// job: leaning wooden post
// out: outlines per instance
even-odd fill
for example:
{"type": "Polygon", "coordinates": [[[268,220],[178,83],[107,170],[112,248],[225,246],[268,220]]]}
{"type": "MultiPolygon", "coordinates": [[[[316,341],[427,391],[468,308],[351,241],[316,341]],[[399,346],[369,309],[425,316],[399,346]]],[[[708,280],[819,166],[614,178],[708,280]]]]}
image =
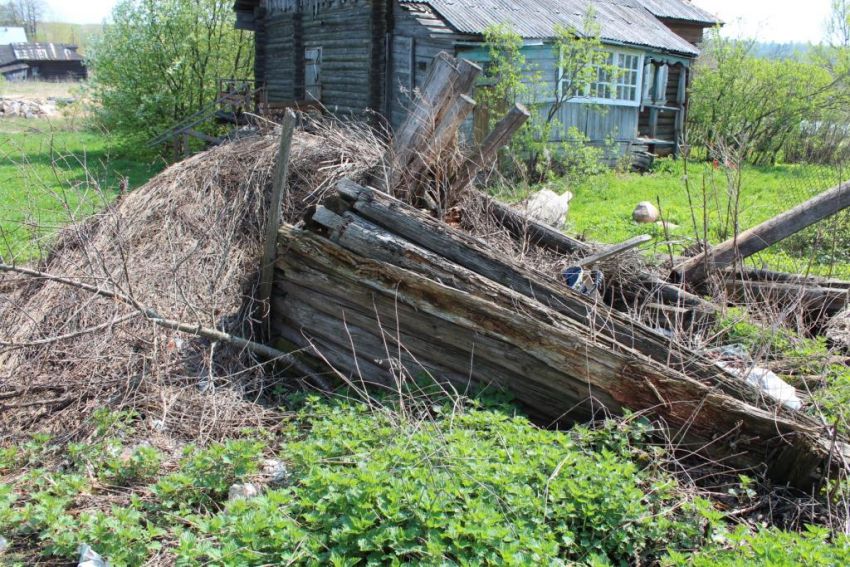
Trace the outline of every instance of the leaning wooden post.
{"type": "Polygon", "coordinates": [[[292,140],[296,122],[296,115],[291,109],[287,109],[282,126],[278,158],[273,181],[272,195],[269,203],[268,216],[265,236],[263,257],[261,265],[261,276],[258,297],[258,301],[266,305],[263,315],[263,320],[267,318],[274,278],[274,264],[276,259],[277,235],[280,224],[281,208],[288,182],[288,174],[292,140]]]}
{"type": "Polygon", "coordinates": [[[850,206],[850,181],[831,189],[780,215],[744,232],[704,253],[690,259],[675,268],[672,275],[675,280],[695,285],[702,283],[707,277],[711,270],[721,269],[761,251],[808,227],[817,222],[833,215],[850,206]]]}
{"type": "Polygon", "coordinates": [[[480,171],[489,166],[494,162],[500,149],[508,144],[513,135],[521,128],[530,117],[529,111],[521,104],[517,103],[510,111],[494,128],[488,135],[477,150],[469,156],[452,183],[452,190],[457,191],[463,190],[470,185],[480,171]]]}
{"type": "Polygon", "coordinates": [[[390,166],[384,188],[386,193],[393,194],[405,187],[408,180],[415,178],[422,166],[421,156],[426,153],[429,146],[433,141],[436,130],[448,113],[457,114],[451,110],[462,111],[465,103],[456,104],[457,96],[468,94],[483,69],[468,60],[458,60],[442,51],[434,60],[430,71],[415,105],[405,122],[394,136],[392,145],[385,158],[386,163],[390,166]]]}

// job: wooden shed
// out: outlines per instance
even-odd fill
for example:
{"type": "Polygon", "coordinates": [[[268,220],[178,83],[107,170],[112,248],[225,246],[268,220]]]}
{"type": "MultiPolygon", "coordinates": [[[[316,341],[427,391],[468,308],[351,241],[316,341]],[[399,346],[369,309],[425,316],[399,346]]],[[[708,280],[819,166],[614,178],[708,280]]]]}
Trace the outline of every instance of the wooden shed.
{"type": "Polygon", "coordinates": [[[0,72],[9,80],[35,79],[59,81],[64,80],[84,80],[87,76],[87,70],[83,58],[77,51],[77,46],[55,43],[16,43],[0,46],[0,72]]]}
{"type": "Polygon", "coordinates": [[[559,69],[553,39],[559,26],[580,29],[587,14],[592,12],[612,61],[622,70],[617,80],[589,85],[587,96],[574,98],[562,108],[557,120],[562,127],[553,134],[553,141],[564,140],[569,127],[576,127],[595,144],[614,139],[623,149],[639,145],[661,154],[676,152],[686,109],[689,71],[699,52],[698,46],[705,28],[719,24],[718,19],[685,0],[468,0],[236,0],[237,27],[256,32],[256,80],[265,87],[270,104],[292,104],[305,101],[318,101],[332,112],[359,116],[382,116],[392,128],[402,124],[410,104],[410,92],[420,86],[435,55],[442,51],[486,64],[489,53],[482,34],[493,24],[508,24],[524,38],[524,56],[538,68],[544,89],[558,89],[559,69]]]}

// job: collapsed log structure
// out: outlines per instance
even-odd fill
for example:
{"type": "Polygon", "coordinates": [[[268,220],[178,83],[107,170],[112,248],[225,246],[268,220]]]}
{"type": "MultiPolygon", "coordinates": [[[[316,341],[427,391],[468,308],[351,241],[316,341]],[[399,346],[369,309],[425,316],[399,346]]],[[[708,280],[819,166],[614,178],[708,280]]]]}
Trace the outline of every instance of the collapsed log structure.
{"type": "Polygon", "coordinates": [[[343,182],[337,196],[312,212],[303,228],[284,226],[280,233],[272,321],[273,329],[288,348],[296,348],[327,364],[356,385],[374,385],[396,390],[404,380],[426,375],[464,392],[494,386],[511,392],[533,417],[545,423],[582,420],[627,410],[646,412],[665,425],[675,446],[686,452],[700,452],[745,469],[766,464],[773,479],[806,487],[817,481],[834,447],[818,422],[764,400],[759,392],[705,358],[676,347],[655,331],[590,299],[498,258],[479,242],[382,193],[343,182]]]}
{"type": "Polygon", "coordinates": [[[442,221],[448,207],[465,197],[523,245],[571,256],[578,265],[590,265],[607,256],[469,188],[472,181],[495,160],[497,151],[529,116],[520,105],[512,109],[480,146],[457,161],[456,132],[475,103],[467,93],[480,69],[445,55],[437,58],[416,109],[385,157],[385,174],[372,179],[378,190],[345,180],[297,226],[285,225],[279,230],[269,324],[278,348],[297,352],[313,367],[329,369],[355,387],[373,386],[399,390],[403,382],[425,376],[460,392],[495,387],[509,391],[531,416],[546,424],[581,421],[628,410],[647,414],[667,430],[672,445],[686,454],[701,453],[739,468],[765,468],[775,481],[809,488],[850,458],[850,446],[827,431],[821,423],[766,398],[759,390],[665,332],[686,320],[711,319],[715,306],[643,270],[630,281],[614,282],[602,297],[579,294],[552,275],[541,274],[496,251],[485,242],[442,221]],[[626,313],[629,302],[640,302],[648,316],[639,320],[626,313]]]}

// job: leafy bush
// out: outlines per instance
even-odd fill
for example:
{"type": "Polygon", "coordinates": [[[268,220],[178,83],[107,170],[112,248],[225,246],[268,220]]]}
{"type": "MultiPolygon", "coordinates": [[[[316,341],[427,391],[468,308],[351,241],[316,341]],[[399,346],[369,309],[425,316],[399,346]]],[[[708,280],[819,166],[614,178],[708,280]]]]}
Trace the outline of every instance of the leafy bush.
{"type": "Polygon", "coordinates": [[[483,410],[453,415],[430,422],[400,422],[390,413],[372,413],[359,406],[324,407],[313,405],[301,417],[309,426],[309,436],[287,442],[287,455],[294,463],[295,486],[269,492],[260,499],[235,503],[227,511],[201,524],[201,534],[185,532],[177,552],[187,560],[243,564],[282,563],[294,560],[339,565],[370,564],[552,564],[597,560],[624,562],[658,556],[668,547],[694,545],[702,532],[697,516],[674,513],[675,482],[641,471],[629,458],[634,437],[620,430],[619,439],[595,452],[565,434],[537,429],[525,420],[483,410]],[[199,546],[201,540],[217,542],[199,546]]]}
{"type": "MultiPolygon", "coordinates": [[[[780,158],[785,150],[799,140],[805,125],[823,122],[847,105],[847,93],[842,86],[847,77],[847,69],[825,61],[784,59],[780,60],[761,59],[751,54],[751,44],[723,38],[715,31],[708,40],[695,70],[688,115],[689,143],[732,152],[758,164],[772,164],[780,158]]],[[[726,156],[714,155],[720,160],[726,156]]]]}
{"type": "Polygon", "coordinates": [[[95,108],[98,120],[111,131],[123,136],[129,145],[144,142],[211,103],[217,97],[217,80],[226,77],[250,77],[253,63],[252,39],[250,34],[235,29],[235,17],[230,0],[162,0],[155,2],[136,0],[121,0],[113,10],[111,23],[93,45],[88,61],[92,71],[91,94],[97,104],[95,108]]]}
{"type": "MultiPolygon", "coordinates": [[[[610,421],[597,430],[578,428],[569,433],[540,430],[524,419],[470,404],[464,409],[453,403],[434,402],[420,408],[436,418],[413,419],[390,409],[374,410],[353,402],[329,403],[310,399],[282,439],[294,480],[290,485],[269,487],[260,497],[224,503],[229,486],[254,475],[266,446],[265,442],[236,440],[199,448],[187,448],[175,471],[146,486],[133,484],[126,500],[106,506],[91,504],[101,488],[80,472],[91,461],[83,460],[60,473],[38,468],[0,490],[0,531],[13,543],[13,551],[71,560],[79,543],[89,543],[115,566],[141,564],[161,552],[186,565],[332,564],[551,564],[649,561],[664,555],[667,549],[689,549],[701,543],[710,505],[680,497],[675,481],[656,470],[642,447],[646,425],[610,421]]],[[[95,443],[103,458],[112,454],[118,443],[113,437],[95,443]]],[[[97,460],[94,448],[86,457],[97,460]]],[[[7,459],[23,458],[8,452],[7,459]]]]}
{"type": "Polygon", "coordinates": [[[177,472],[168,475],[161,479],[151,489],[157,500],[157,507],[167,510],[187,510],[193,508],[215,508],[226,499],[230,486],[244,477],[257,472],[262,454],[265,447],[263,443],[246,440],[229,440],[222,444],[215,444],[205,449],[188,448],[184,450],[184,457],[177,472]]]}
{"type": "MultiPolygon", "coordinates": [[[[532,116],[511,141],[510,150],[524,168],[523,174],[538,182],[545,180],[552,173],[563,173],[583,179],[604,170],[604,150],[592,147],[584,134],[575,126],[562,124],[559,119],[562,109],[574,99],[584,95],[589,85],[601,72],[616,78],[621,71],[609,58],[609,53],[603,46],[600,36],[600,29],[591,10],[585,15],[581,30],[560,26],[555,26],[552,49],[559,72],[559,80],[554,81],[535,63],[526,58],[524,50],[525,41],[516,30],[506,25],[491,25],[485,30],[484,37],[488,53],[483,82],[476,91],[476,98],[487,111],[491,128],[500,117],[500,111],[515,103],[521,102],[529,108],[532,116]]],[[[594,109],[600,113],[606,111],[602,105],[594,109]]]]}

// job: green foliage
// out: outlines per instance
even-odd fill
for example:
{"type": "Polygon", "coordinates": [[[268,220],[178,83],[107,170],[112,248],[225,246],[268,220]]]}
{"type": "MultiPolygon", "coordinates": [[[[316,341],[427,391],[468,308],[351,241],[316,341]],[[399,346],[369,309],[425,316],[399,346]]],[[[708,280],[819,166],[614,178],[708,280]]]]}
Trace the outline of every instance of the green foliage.
{"type": "Polygon", "coordinates": [[[673,481],[644,472],[629,460],[635,438],[624,431],[606,447],[593,452],[561,433],[538,430],[523,419],[480,410],[448,416],[432,422],[400,422],[390,411],[371,412],[357,405],[330,406],[313,405],[302,412],[302,422],[309,427],[309,435],[285,443],[298,482],[289,488],[267,492],[262,498],[234,503],[226,512],[201,525],[201,535],[184,533],[178,553],[192,560],[238,564],[282,563],[294,560],[319,564],[508,564],[588,562],[595,558],[620,562],[659,555],[667,546],[692,545],[701,533],[699,522],[672,511],[675,498],[673,481]],[[197,546],[213,537],[218,544],[197,546]]]}
{"type": "MultiPolygon", "coordinates": [[[[113,436],[99,439],[85,453],[89,460],[74,460],[59,473],[37,468],[0,489],[0,532],[12,542],[14,554],[33,546],[44,557],[72,559],[79,543],[89,543],[115,566],[142,564],[163,550],[179,564],[265,565],[285,563],[347,565],[416,563],[425,565],[617,563],[652,560],[672,549],[688,549],[700,543],[712,510],[700,501],[693,504],[679,495],[675,482],[657,469],[644,448],[647,425],[609,421],[597,429],[578,428],[570,434],[538,429],[522,418],[508,416],[473,403],[466,408],[436,399],[429,406],[434,419],[413,420],[391,409],[373,409],[351,402],[329,403],[310,398],[281,439],[294,479],[290,485],[268,487],[260,497],[224,503],[228,487],[255,474],[266,443],[238,440],[187,449],[174,471],[145,486],[139,483],[144,475],[134,474],[127,499],[109,506],[90,505],[103,488],[81,472],[111,457],[122,442],[113,436]]],[[[34,447],[4,454],[7,463],[16,462],[34,447]]],[[[95,469],[99,478],[117,469],[109,465],[95,469]]]]}
{"type": "Polygon", "coordinates": [[[151,489],[157,500],[157,507],[164,510],[187,510],[200,507],[207,508],[215,508],[226,499],[230,486],[244,477],[254,473],[258,470],[260,458],[265,447],[263,443],[244,440],[229,440],[222,444],[216,444],[204,449],[189,447],[184,451],[184,457],[177,472],[168,475],[159,480],[151,489]]]}
{"type": "Polygon", "coordinates": [[[217,80],[224,78],[242,78],[251,76],[253,52],[250,34],[235,29],[231,0],[164,1],[121,0],[113,10],[112,23],[92,46],[89,62],[92,72],[91,92],[98,105],[96,109],[100,122],[112,131],[123,136],[126,142],[143,142],[211,103],[217,97],[217,80]]]}
{"type": "Polygon", "coordinates": [[[700,550],[693,557],[674,552],[664,564],[671,565],[701,567],[735,567],[743,565],[753,566],[794,567],[804,565],[838,566],[850,564],[850,538],[843,535],[833,536],[828,529],[811,526],[803,533],[794,533],[771,529],[767,529],[752,533],[742,527],[727,536],[728,540],[726,545],[716,545],[700,550]]]}
{"type": "Polygon", "coordinates": [[[845,107],[848,99],[842,84],[848,75],[846,70],[817,60],[801,61],[791,59],[777,60],[760,59],[750,53],[751,44],[723,38],[715,31],[707,41],[697,65],[692,83],[689,113],[689,143],[712,149],[718,158],[724,158],[727,152],[743,155],[746,159],[759,164],[772,164],[782,157],[783,153],[799,140],[805,125],[823,122],[845,107]]]}
{"type": "MultiPolygon", "coordinates": [[[[547,49],[551,49],[555,55],[556,77],[546,76],[538,65],[528,61],[523,51],[524,40],[514,29],[504,24],[490,26],[485,30],[484,37],[490,59],[485,66],[485,78],[476,95],[488,112],[491,128],[501,116],[500,110],[519,102],[529,107],[531,117],[524,127],[512,138],[510,149],[525,165],[525,174],[538,181],[544,180],[551,172],[567,173],[570,177],[583,179],[601,170],[604,152],[588,145],[589,140],[573,125],[562,125],[558,118],[564,106],[577,97],[586,96],[591,83],[600,77],[616,77],[620,71],[604,48],[600,36],[600,29],[591,10],[586,16],[581,30],[556,25],[554,39],[547,49]]],[[[603,108],[596,108],[596,112],[603,112],[603,108]]]]}

